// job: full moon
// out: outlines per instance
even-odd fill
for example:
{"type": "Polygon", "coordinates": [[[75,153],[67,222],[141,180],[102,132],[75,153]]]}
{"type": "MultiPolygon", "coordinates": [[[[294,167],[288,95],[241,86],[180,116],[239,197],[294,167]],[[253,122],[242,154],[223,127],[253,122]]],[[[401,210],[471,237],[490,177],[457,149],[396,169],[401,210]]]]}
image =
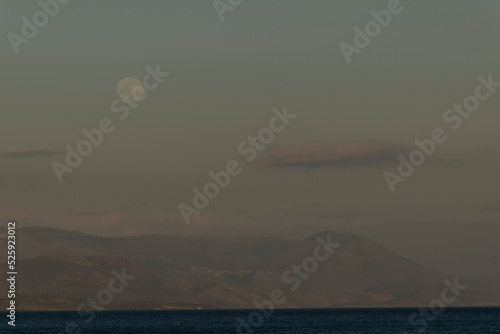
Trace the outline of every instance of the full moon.
{"type": "Polygon", "coordinates": [[[123,102],[133,103],[139,101],[143,97],[144,93],[144,89],[141,83],[138,79],[132,77],[128,77],[123,79],[118,83],[117,88],[117,92],[123,102]]]}

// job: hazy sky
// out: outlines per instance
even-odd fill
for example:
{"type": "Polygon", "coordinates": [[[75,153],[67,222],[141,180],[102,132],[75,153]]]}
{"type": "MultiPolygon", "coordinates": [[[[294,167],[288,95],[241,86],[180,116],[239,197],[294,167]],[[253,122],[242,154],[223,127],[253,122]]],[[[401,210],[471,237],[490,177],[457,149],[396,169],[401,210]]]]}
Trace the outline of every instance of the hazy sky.
{"type": "Polygon", "coordinates": [[[354,30],[373,19],[369,11],[385,9],[389,1],[345,1],[245,0],[221,21],[211,1],[74,0],[60,7],[58,12],[16,55],[6,34],[21,34],[23,16],[31,20],[40,7],[35,1],[0,1],[0,38],[2,108],[0,126],[0,219],[17,219],[23,226],[47,226],[101,235],[125,235],[151,233],[262,235],[301,238],[325,229],[353,232],[370,237],[403,255],[437,267],[450,268],[462,260],[483,265],[499,250],[500,193],[498,189],[500,88],[454,132],[442,119],[446,110],[475,92],[479,76],[500,79],[499,2],[495,0],[401,1],[404,10],[348,64],[339,46],[342,41],[353,44],[354,30]],[[450,138],[392,194],[383,175],[386,170],[396,172],[399,164],[394,155],[414,149],[414,140],[428,138],[437,126],[446,130],[450,138]],[[125,77],[143,78],[157,64],[170,75],[122,122],[111,109],[118,82],[125,77]],[[53,161],[65,162],[64,148],[85,139],[80,131],[96,128],[103,117],[112,119],[117,128],[60,184],[51,167],[53,161]],[[222,170],[231,159],[239,161],[243,170],[188,226],[177,209],[180,203],[191,204],[194,187],[202,188],[210,179],[208,172],[222,170]],[[240,143],[269,125],[273,108],[284,109],[297,116],[251,164],[237,150],[240,143]]]}

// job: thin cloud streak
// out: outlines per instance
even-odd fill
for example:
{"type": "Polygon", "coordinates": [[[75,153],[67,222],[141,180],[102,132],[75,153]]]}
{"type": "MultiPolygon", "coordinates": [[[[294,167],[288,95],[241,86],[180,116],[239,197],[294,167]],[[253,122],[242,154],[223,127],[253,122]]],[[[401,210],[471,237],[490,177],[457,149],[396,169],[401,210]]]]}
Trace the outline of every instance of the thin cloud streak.
{"type": "Polygon", "coordinates": [[[398,155],[403,154],[409,150],[404,146],[385,141],[361,141],[359,142],[351,142],[340,144],[312,143],[297,145],[290,145],[275,147],[271,155],[256,160],[256,164],[264,166],[302,166],[310,168],[315,168],[327,166],[348,165],[357,165],[362,166],[379,164],[397,160],[398,155]]]}
{"type": "Polygon", "coordinates": [[[81,210],[76,210],[72,212],[67,213],[68,216],[72,216],[76,217],[81,216],[105,216],[110,214],[114,211],[110,209],[106,209],[88,210],[83,209],[81,210]]]}
{"type": "Polygon", "coordinates": [[[65,153],[64,149],[40,148],[14,148],[16,149],[11,149],[0,153],[0,158],[27,158],[46,157],[58,155],[65,153]]]}

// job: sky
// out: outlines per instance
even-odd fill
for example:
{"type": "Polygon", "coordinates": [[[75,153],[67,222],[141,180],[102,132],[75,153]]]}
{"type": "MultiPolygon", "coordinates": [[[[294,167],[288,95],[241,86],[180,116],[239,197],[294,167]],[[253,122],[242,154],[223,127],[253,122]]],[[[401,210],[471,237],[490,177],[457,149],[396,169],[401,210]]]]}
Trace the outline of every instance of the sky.
{"type": "Polygon", "coordinates": [[[354,45],[355,27],[363,28],[374,19],[370,12],[387,9],[390,1],[350,1],[244,0],[220,18],[211,0],[188,1],[74,0],[66,4],[15,52],[8,33],[22,35],[23,17],[33,23],[33,15],[42,10],[38,2],[4,1],[0,2],[0,39],[2,107],[0,125],[0,220],[16,219],[21,226],[45,226],[107,236],[121,236],[152,233],[174,233],[188,236],[235,235],[274,236],[301,239],[323,230],[357,233],[371,238],[404,256],[445,272],[467,265],[471,270],[483,271],[500,252],[497,237],[500,231],[500,196],[496,181],[500,164],[498,138],[500,90],[491,94],[455,131],[443,118],[447,110],[475,93],[480,77],[500,80],[500,45],[495,42],[500,32],[500,2],[492,0],[401,1],[402,11],[348,62],[339,45],[343,42],[354,45]],[[120,80],[130,77],[141,80],[154,69],[169,73],[122,121],[112,107],[120,80]],[[393,192],[386,181],[385,172],[397,173],[400,154],[407,158],[416,147],[414,141],[430,138],[435,128],[442,128],[448,137],[404,183],[397,183],[393,192]],[[59,183],[52,163],[65,163],[67,146],[74,148],[85,138],[81,131],[98,128],[102,119],[111,119],[115,129],[59,183]],[[193,207],[194,188],[202,189],[211,179],[208,173],[221,171],[234,159],[242,169],[199,214],[192,215],[188,225],[178,207],[182,203],[193,207]],[[278,111],[296,115],[250,163],[238,150],[240,144],[269,126],[278,111]]]}

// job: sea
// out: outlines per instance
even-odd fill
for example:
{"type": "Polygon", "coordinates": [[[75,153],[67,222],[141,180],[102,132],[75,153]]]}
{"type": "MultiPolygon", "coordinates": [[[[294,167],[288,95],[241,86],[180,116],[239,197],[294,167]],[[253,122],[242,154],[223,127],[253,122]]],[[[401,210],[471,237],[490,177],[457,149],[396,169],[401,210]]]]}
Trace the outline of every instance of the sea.
{"type": "Polygon", "coordinates": [[[9,320],[6,312],[2,312],[3,324],[0,324],[0,333],[14,333],[93,334],[139,334],[168,333],[191,334],[195,333],[212,334],[252,333],[281,334],[378,334],[419,334],[423,333],[432,334],[436,333],[459,334],[500,334],[500,308],[479,308],[415,309],[411,308],[399,309],[391,309],[321,309],[263,310],[216,310],[132,311],[104,311],[80,314],[76,312],[16,312],[15,327],[6,324],[9,320]]]}

